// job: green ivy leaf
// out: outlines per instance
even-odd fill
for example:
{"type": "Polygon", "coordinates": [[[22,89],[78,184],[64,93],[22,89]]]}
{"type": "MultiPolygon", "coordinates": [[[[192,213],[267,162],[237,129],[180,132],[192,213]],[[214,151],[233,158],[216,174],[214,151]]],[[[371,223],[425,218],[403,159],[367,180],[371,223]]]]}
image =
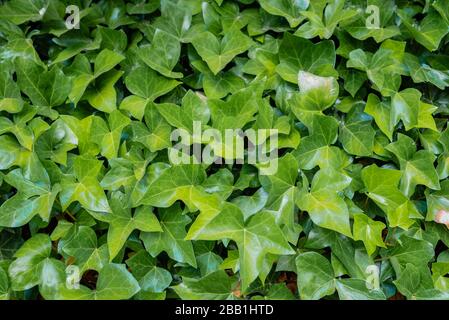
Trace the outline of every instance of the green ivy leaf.
{"type": "Polygon", "coordinates": [[[47,9],[48,4],[49,0],[40,0],[36,1],[28,0],[17,0],[19,1],[10,2],[3,4],[0,8],[0,18],[8,20],[15,24],[19,25],[25,22],[30,21],[38,21],[42,19],[47,9]]]}
{"type": "Polygon", "coordinates": [[[8,300],[10,296],[9,283],[9,281],[7,273],[1,268],[0,269],[0,300],[8,300]]]}
{"type": "Polygon", "coordinates": [[[101,154],[110,160],[117,157],[120,146],[120,143],[122,131],[130,122],[129,118],[125,116],[118,110],[113,110],[108,116],[108,126],[102,118],[96,117],[93,120],[91,135],[91,138],[100,146],[101,154]]]}
{"type": "Polygon", "coordinates": [[[298,71],[304,71],[316,75],[325,77],[328,76],[335,76],[334,66],[335,64],[335,48],[332,41],[323,41],[317,44],[313,44],[311,41],[285,33],[279,48],[279,57],[280,63],[276,68],[276,70],[283,79],[292,83],[298,83],[298,71]]]}
{"type": "Polygon", "coordinates": [[[327,228],[341,233],[350,237],[352,236],[349,221],[349,212],[346,204],[337,192],[342,190],[349,185],[351,178],[343,174],[332,169],[321,170],[315,175],[309,192],[307,191],[308,185],[304,185],[302,190],[300,190],[296,203],[302,210],[307,211],[314,223],[321,227],[327,228]]]}
{"type": "Polygon", "coordinates": [[[0,66],[0,111],[6,111],[10,113],[16,113],[21,111],[23,106],[23,100],[22,100],[19,87],[16,82],[12,81],[11,72],[8,68],[4,66],[0,66]]]}
{"type": "Polygon", "coordinates": [[[222,300],[226,299],[233,300],[234,296],[232,291],[234,282],[232,278],[227,275],[223,270],[219,270],[200,279],[184,278],[182,283],[176,286],[172,287],[176,294],[183,299],[196,300],[202,300],[206,299],[215,300],[222,300]]]}
{"type": "Polygon", "coordinates": [[[130,259],[126,260],[127,265],[131,268],[132,273],[139,282],[140,288],[145,291],[150,292],[158,293],[162,292],[169,286],[172,281],[172,277],[169,271],[165,269],[156,266],[154,259],[146,252],[143,249],[131,257],[130,259]]]}
{"type": "Polygon", "coordinates": [[[140,289],[138,282],[126,269],[125,264],[109,264],[104,266],[99,273],[96,289],[92,290],[82,285],[79,289],[68,289],[65,285],[61,286],[58,299],[67,300],[119,300],[128,299],[135,295],[140,289]]]}
{"type": "Polygon", "coordinates": [[[231,204],[226,204],[223,208],[221,212],[193,237],[189,231],[188,239],[209,240],[214,240],[226,238],[234,240],[237,244],[239,248],[240,264],[241,268],[240,271],[242,284],[242,288],[245,292],[251,282],[255,280],[261,271],[263,263],[263,259],[267,253],[280,255],[285,254],[292,254],[293,252],[283,235],[281,229],[277,227],[272,216],[267,213],[260,213],[253,216],[245,223],[243,214],[239,208],[231,204]],[[270,230],[269,234],[267,228],[270,230]]]}
{"type": "Polygon", "coordinates": [[[139,207],[133,215],[131,213],[131,209],[126,209],[122,207],[125,200],[124,195],[118,192],[112,194],[110,201],[110,206],[112,211],[110,215],[108,215],[106,220],[109,224],[108,235],[108,240],[109,256],[111,261],[119,252],[133,230],[136,229],[146,232],[161,232],[163,231],[156,217],[152,212],[150,208],[145,206],[139,207]]]}
{"type": "Polygon", "coordinates": [[[44,181],[37,181],[31,178],[25,177],[20,169],[15,169],[8,174],[5,178],[6,182],[17,189],[18,193],[4,202],[0,208],[0,226],[11,227],[19,227],[29,222],[35,215],[39,215],[43,220],[48,222],[49,220],[53,205],[57,195],[61,188],[58,184],[52,187],[44,181]]]}
{"type": "Polygon", "coordinates": [[[386,247],[382,239],[382,230],[386,227],[385,224],[379,221],[375,221],[366,215],[361,213],[357,213],[359,214],[354,214],[354,224],[353,226],[354,240],[361,240],[364,244],[368,254],[372,255],[378,246],[381,247],[386,248],[386,247]]]}
{"type": "Polygon", "coordinates": [[[159,112],[171,126],[187,130],[189,133],[193,133],[193,129],[194,121],[198,121],[204,124],[208,122],[210,117],[210,112],[206,102],[206,99],[198,93],[194,93],[193,91],[188,91],[182,99],[182,106],[180,107],[174,104],[164,103],[166,104],[157,104],[156,107],[159,112]]]}
{"type": "Polygon", "coordinates": [[[368,79],[374,84],[374,88],[380,92],[384,96],[391,96],[397,92],[401,83],[401,74],[403,71],[399,65],[402,63],[405,46],[404,44],[400,45],[389,42],[384,42],[378,50],[374,53],[366,52],[361,49],[354,50],[349,53],[349,59],[346,65],[348,68],[352,68],[366,72],[368,79]]]}
{"type": "Polygon", "coordinates": [[[52,67],[50,70],[44,70],[32,61],[25,59],[20,59],[16,64],[16,69],[18,81],[21,91],[25,93],[36,106],[41,107],[51,107],[59,105],[63,103],[69,95],[71,88],[71,82],[57,66],[52,67]]]}
{"type": "Polygon", "coordinates": [[[398,170],[380,168],[375,165],[371,165],[362,170],[362,179],[367,191],[367,195],[386,213],[389,221],[389,225],[394,227],[398,226],[404,229],[408,229],[414,222],[414,218],[422,218],[413,204],[398,188],[402,173],[398,170]]]}
{"type": "Polygon", "coordinates": [[[215,75],[225,67],[235,56],[244,52],[250,48],[252,44],[252,40],[241,32],[241,31],[235,28],[227,31],[223,38],[219,39],[212,33],[207,31],[199,34],[192,39],[192,43],[195,49],[207,64],[214,75],[215,75]]]}
{"type": "Polygon", "coordinates": [[[110,212],[110,208],[105,195],[103,189],[98,181],[97,177],[101,168],[101,162],[93,159],[81,156],[79,156],[74,160],[73,167],[73,174],[63,176],[61,182],[62,191],[60,192],[59,197],[63,210],[67,209],[72,202],[77,201],[86,209],[101,212],[110,212]]]}
{"type": "Polygon", "coordinates": [[[340,279],[336,281],[336,288],[340,299],[343,300],[385,300],[386,298],[383,292],[378,289],[370,290],[368,284],[364,280],[358,279],[340,279]]]}
{"type": "Polygon", "coordinates": [[[348,156],[339,148],[331,145],[335,142],[337,138],[338,124],[334,118],[322,115],[314,115],[312,118],[311,124],[309,124],[309,136],[302,138],[299,147],[294,152],[295,157],[299,160],[299,168],[307,170],[313,169],[314,167],[318,166],[322,169],[333,167],[338,168],[346,166],[348,163],[348,156]]]}
{"type": "Polygon", "coordinates": [[[161,172],[159,176],[146,187],[146,191],[140,200],[135,203],[137,205],[141,205],[141,204],[166,208],[171,206],[176,200],[183,200],[186,205],[193,210],[196,207],[194,203],[196,195],[200,196],[196,186],[201,184],[206,177],[204,170],[201,165],[175,165],[161,172]]]}
{"type": "Polygon", "coordinates": [[[298,255],[296,258],[296,264],[298,276],[297,283],[298,281],[298,288],[300,293],[300,297],[305,300],[317,300],[323,297],[334,293],[335,289],[335,282],[333,269],[329,261],[321,255],[315,252],[307,252],[298,255]]]}
{"type": "Polygon", "coordinates": [[[398,14],[401,20],[418,43],[422,45],[430,51],[434,51],[437,50],[442,39],[448,32],[448,23],[435,11],[431,10],[422,20],[418,26],[415,21],[404,12],[399,9],[398,14]]]}
{"type": "Polygon", "coordinates": [[[429,188],[439,190],[440,188],[438,175],[433,165],[432,165],[435,159],[434,155],[428,151],[424,150],[416,151],[416,147],[414,141],[407,136],[400,134],[399,133],[397,141],[390,144],[385,148],[395,155],[403,172],[401,183],[401,190],[405,195],[409,196],[413,194],[416,185],[421,184],[428,186],[429,188]]]}
{"type": "Polygon", "coordinates": [[[351,9],[344,9],[345,4],[345,0],[334,0],[327,4],[324,10],[324,16],[322,9],[318,12],[310,11],[302,11],[301,14],[305,16],[308,21],[300,26],[294,35],[309,39],[318,36],[321,38],[329,39],[334,32],[337,26],[351,20],[358,15],[358,11],[351,9]]]}
{"type": "Polygon", "coordinates": [[[11,282],[11,288],[16,291],[20,291],[29,289],[39,284],[42,294],[49,294],[57,291],[57,287],[64,279],[64,264],[56,259],[50,258],[51,250],[51,242],[49,236],[44,234],[37,234],[24,243],[20,249],[14,255],[15,259],[10,265],[8,271],[11,282]]]}
{"type": "Polygon", "coordinates": [[[75,232],[73,236],[66,241],[62,242],[61,251],[70,257],[73,257],[75,264],[80,267],[80,272],[83,272],[87,270],[95,270],[99,272],[108,262],[109,258],[107,245],[105,244],[98,246],[97,236],[91,227],[81,226],[75,232]]]}
{"type": "MultiPolygon", "coordinates": [[[[130,74],[125,79],[125,84],[129,91],[136,96],[128,96],[134,99],[133,104],[136,104],[135,108],[137,117],[135,118],[141,119],[148,102],[153,101],[157,98],[169,92],[179,85],[178,81],[160,76],[150,68],[145,66],[139,66],[130,74]]],[[[122,107],[125,109],[130,109],[128,108],[122,107]]]]}
{"type": "Polygon", "coordinates": [[[260,4],[264,10],[271,14],[281,16],[287,19],[291,27],[294,28],[300,24],[303,19],[300,15],[301,15],[301,11],[306,10],[309,5],[309,0],[304,0],[298,1],[291,3],[287,1],[283,0],[279,1],[273,0],[261,0],[260,4]]]}
{"type": "Polygon", "coordinates": [[[150,67],[166,77],[175,78],[183,77],[182,73],[172,71],[178,61],[180,55],[181,49],[179,42],[173,40],[171,35],[157,28],[154,33],[152,41],[150,45],[146,45],[139,48],[138,53],[139,57],[150,67]]]}
{"type": "Polygon", "coordinates": [[[173,259],[182,263],[187,263],[193,267],[197,266],[191,241],[185,240],[186,234],[186,225],[190,223],[191,219],[186,215],[182,215],[180,207],[176,205],[161,211],[159,222],[162,228],[162,232],[143,232],[140,236],[148,252],[154,257],[164,250],[173,259]]]}

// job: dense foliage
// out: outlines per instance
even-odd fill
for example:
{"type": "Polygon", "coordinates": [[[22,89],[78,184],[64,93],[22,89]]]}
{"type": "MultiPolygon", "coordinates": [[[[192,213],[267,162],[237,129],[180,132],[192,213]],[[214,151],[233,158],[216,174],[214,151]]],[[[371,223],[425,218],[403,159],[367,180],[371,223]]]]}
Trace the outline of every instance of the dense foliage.
{"type": "MultiPolygon", "coordinates": [[[[0,3],[0,299],[398,299],[449,299],[449,230],[449,135],[448,120],[449,52],[449,0],[100,0],[13,0],[0,3]],[[201,128],[277,130],[278,170],[273,174],[263,174],[264,163],[239,163],[215,150],[227,163],[174,164],[169,155],[174,152],[171,134],[175,128],[191,133],[199,121],[201,128]]],[[[201,149],[214,142],[200,138],[189,143],[201,149]]]]}

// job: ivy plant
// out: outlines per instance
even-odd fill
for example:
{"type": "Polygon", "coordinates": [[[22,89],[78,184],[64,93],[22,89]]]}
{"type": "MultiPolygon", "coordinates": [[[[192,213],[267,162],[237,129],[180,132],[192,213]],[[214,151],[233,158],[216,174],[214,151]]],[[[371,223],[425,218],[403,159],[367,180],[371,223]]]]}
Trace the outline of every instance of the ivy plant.
{"type": "MultiPolygon", "coordinates": [[[[0,299],[362,299],[449,299],[449,98],[449,4],[444,0],[39,0],[7,0],[0,3],[0,299]],[[247,136],[239,153],[233,144],[217,142],[216,134],[225,135],[229,130],[258,132],[258,136],[247,136]],[[261,139],[275,157],[251,162],[250,155],[261,139]],[[214,162],[196,158],[194,150],[213,152],[214,162]],[[189,152],[179,149],[180,139],[189,152]]],[[[236,132],[231,138],[232,143],[240,138],[236,132]]]]}

